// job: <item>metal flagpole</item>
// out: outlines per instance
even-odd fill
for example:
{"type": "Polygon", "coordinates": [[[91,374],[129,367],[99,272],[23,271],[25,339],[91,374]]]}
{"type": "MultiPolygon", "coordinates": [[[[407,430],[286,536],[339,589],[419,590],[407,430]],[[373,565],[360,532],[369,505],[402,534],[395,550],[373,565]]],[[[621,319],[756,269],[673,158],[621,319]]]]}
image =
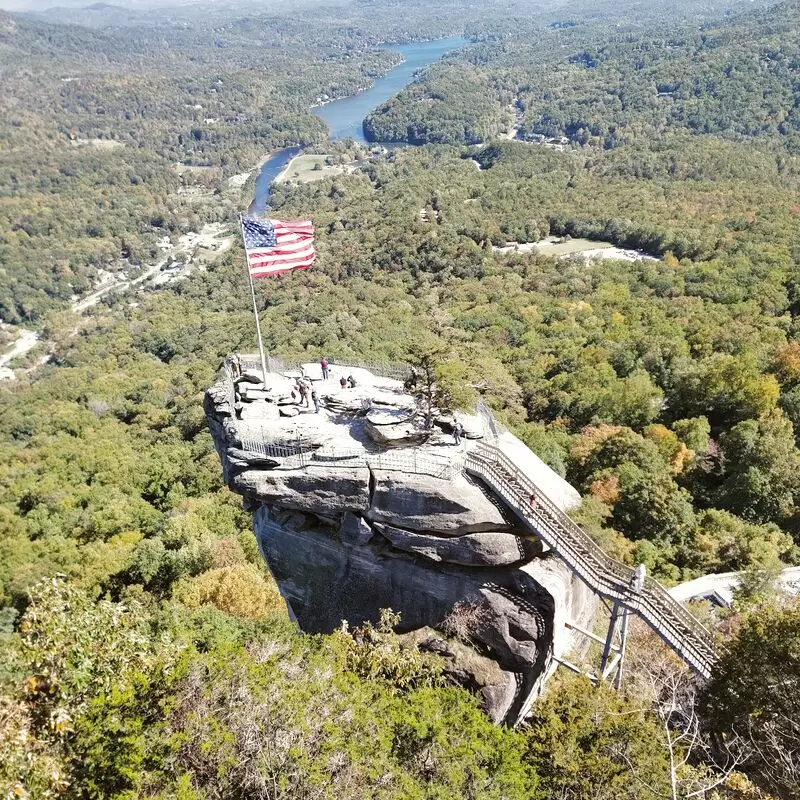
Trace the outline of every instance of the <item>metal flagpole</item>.
{"type": "Polygon", "coordinates": [[[239,213],[239,219],[243,242],[245,249],[245,261],[249,282],[257,335],[258,345],[263,375],[263,382],[266,389],[267,369],[267,365],[261,332],[252,276],[246,252],[246,243],[243,222],[243,217],[239,213]]]}

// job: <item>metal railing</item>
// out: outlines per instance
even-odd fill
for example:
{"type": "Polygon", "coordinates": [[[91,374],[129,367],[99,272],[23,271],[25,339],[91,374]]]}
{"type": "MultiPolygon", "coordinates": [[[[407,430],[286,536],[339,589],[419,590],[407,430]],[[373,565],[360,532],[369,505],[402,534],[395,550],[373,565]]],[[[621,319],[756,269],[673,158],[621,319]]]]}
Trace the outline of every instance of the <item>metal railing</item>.
{"type": "Polygon", "coordinates": [[[656,581],[648,577],[640,591],[632,590],[634,570],[610,557],[527,477],[516,463],[497,447],[481,443],[466,456],[465,469],[479,477],[536,531],[537,535],[597,594],[616,601],[641,617],[695,672],[707,678],[717,657],[717,650],[713,635],[656,581]]]}
{"type": "MultiPolygon", "coordinates": [[[[270,442],[264,431],[239,423],[236,427],[243,450],[269,458],[279,460],[281,467],[298,469],[314,465],[352,467],[365,466],[370,468],[426,475],[450,481],[463,471],[464,458],[437,457],[432,454],[421,453],[418,448],[400,451],[388,451],[369,453],[363,449],[340,447],[316,447],[301,443],[294,444],[270,442]]],[[[378,376],[403,380],[408,376],[411,367],[401,364],[382,364],[337,359],[328,361],[332,367],[359,368],[366,369],[378,376]]],[[[266,369],[276,373],[299,369],[302,361],[268,356],[266,369]]],[[[238,357],[242,369],[262,370],[260,359],[257,355],[245,354],[238,357]]],[[[226,381],[233,406],[234,388],[234,378],[230,362],[225,362],[226,381]]]]}
{"type": "MultiPolygon", "coordinates": [[[[329,358],[328,362],[331,368],[342,367],[346,369],[355,368],[367,370],[376,376],[404,381],[409,375],[411,370],[410,365],[399,363],[386,363],[334,358],[329,358]]],[[[313,360],[305,359],[268,356],[266,358],[268,372],[279,373],[298,370],[302,364],[313,363],[313,360]]],[[[238,359],[243,369],[247,369],[261,371],[261,363],[258,354],[241,354],[238,359]]]]}
{"type": "Polygon", "coordinates": [[[314,447],[306,444],[279,444],[267,441],[266,433],[256,434],[251,428],[250,435],[240,435],[241,448],[246,451],[279,461],[282,468],[299,469],[311,466],[342,467],[353,468],[362,467],[390,471],[400,471],[412,474],[426,475],[449,481],[464,471],[464,456],[456,458],[440,457],[419,451],[419,447],[395,451],[369,452],[362,449],[337,446],[314,447]]]}

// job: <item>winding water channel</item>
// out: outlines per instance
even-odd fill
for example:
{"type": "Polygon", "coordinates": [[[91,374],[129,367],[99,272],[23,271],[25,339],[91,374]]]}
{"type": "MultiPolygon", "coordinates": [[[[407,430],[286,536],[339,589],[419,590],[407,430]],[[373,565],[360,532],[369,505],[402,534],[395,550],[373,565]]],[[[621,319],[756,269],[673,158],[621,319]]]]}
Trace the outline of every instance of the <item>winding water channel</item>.
{"type": "MultiPolygon", "coordinates": [[[[399,45],[384,45],[382,49],[389,49],[400,53],[405,61],[374,82],[370,88],[349,97],[333,101],[313,109],[314,113],[327,123],[329,130],[329,139],[333,141],[344,139],[349,137],[361,143],[367,143],[363,130],[363,121],[370,112],[409,84],[418,70],[438,60],[446,53],[469,44],[467,39],[458,37],[447,39],[399,45]]],[[[300,147],[292,147],[274,153],[262,166],[255,185],[255,196],[251,210],[262,214],[268,201],[270,185],[293,157],[300,152],[300,147]]]]}

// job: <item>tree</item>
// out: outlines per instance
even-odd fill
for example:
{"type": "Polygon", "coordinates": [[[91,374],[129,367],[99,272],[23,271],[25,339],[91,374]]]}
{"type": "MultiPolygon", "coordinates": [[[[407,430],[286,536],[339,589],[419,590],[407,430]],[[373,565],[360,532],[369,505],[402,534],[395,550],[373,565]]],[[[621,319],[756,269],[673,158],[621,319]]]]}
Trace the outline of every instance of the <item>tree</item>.
{"type": "Polygon", "coordinates": [[[196,608],[203,605],[210,604],[227,613],[249,619],[263,619],[267,616],[282,611],[285,605],[274,582],[251,564],[238,564],[209,570],[193,578],[185,579],[176,586],[173,596],[181,601],[190,608],[196,608]]]}
{"type": "Polygon", "coordinates": [[[527,759],[536,768],[548,797],[571,800],[628,798],[632,800],[654,800],[665,796],[669,789],[667,754],[659,744],[659,731],[655,720],[641,703],[629,701],[604,683],[595,687],[584,677],[561,675],[552,682],[543,698],[533,706],[531,716],[523,728],[527,744],[527,759]]]}
{"type": "Polygon", "coordinates": [[[710,509],[698,515],[696,528],[691,541],[686,548],[687,561],[695,569],[702,573],[733,571],[747,569],[772,571],[783,566],[782,561],[792,563],[794,559],[794,543],[791,536],[774,524],[762,525],[747,522],[728,512],[716,509],[710,509]]]}
{"type": "Polygon", "coordinates": [[[465,363],[448,359],[446,348],[433,341],[427,341],[410,348],[408,357],[412,370],[412,376],[407,383],[407,387],[416,397],[424,412],[426,429],[432,427],[433,412],[436,408],[444,412],[451,412],[459,408],[466,408],[473,404],[477,395],[470,383],[475,377],[465,363]]]}
{"type": "Polygon", "coordinates": [[[492,800],[538,800],[537,779],[534,769],[522,763],[523,741],[518,734],[492,725],[466,692],[421,685],[398,694],[382,679],[360,679],[346,668],[347,655],[335,640],[332,645],[306,637],[287,636],[284,640],[255,642],[248,647],[201,655],[182,677],[176,691],[177,701],[170,716],[176,770],[214,796],[279,800],[311,796],[341,800],[459,797],[492,800]]]}
{"type": "Polygon", "coordinates": [[[716,353],[701,361],[686,364],[675,376],[675,388],[673,394],[673,412],[681,417],[706,416],[714,430],[718,430],[731,422],[759,416],[768,412],[775,407],[779,397],[779,385],[774,376],[762,374],[752,353],[738,356],[716,353]]]}
{"type": "Polygon", "coordinates": [[[795,499],[800,492],[800,452],[796,449],[793,425],[778,409],[758,419],[745,420],[720,437],[723,471],[723,482],[719,494],[719,503],[747,519],[759,522],[781,522],[793,513],[795,499]]]}
{"type": "Polygon", "coordinates": [[[714,667],[710,682],[702,697],[702,710],[711,728],[723,741],[735,735],[746,735],[753,747],[746,764],[764,785],[782,797],[789,798],[800,796],[800,694],[797,689],[800,672],[800,601],[795,599],[780,606],[762,605],[745,614],[739,622],[739,627],[714,667]]]}
{"type": "Polygon", "coordinates": [[[679,545],[688,537],[694,525],[694,515],[688,494],[677,486],[670,474],[667,462],[654,442],[628,429],[619,429],[608,425],[584,430],[572,453],[577,462],[573,473],[590,492],[599,493],[598,498],[607,500],[611,509],[610,522],[613,527],[632,539],[646,539],[669,546],[679,545]]]}
{"type": "Polygon", "coordinates": [[[146,751],[153,757],[153,741],[144,736],[142,715],[154,714],[178,655],[178,648],[166,637],[157,642],[148,636],[147,619],[142,608],[99,600],[57,578],[40,584],[31,591],[30,603],[20,625],[19,662],[26,680],[17,696],[0,697],[0,744],[0,789],[10,797],[61,795],[71,786],[91,797],[104,797],[137,787],[146,751]]]}
{"type": "Polygon", "coordinates": [[[657,721],[656,743],[668,760],[668,790],[664,795],[671,800],[688,800],[707,797],[713,790],[722,790],[750,755],[749,743],[740,735],[734,734],[726,741],[715,741],[708,736],[699,708],[698,695],[698,682],[688,669],[652,632],[639,630],[629,651],[628,664],[628,692],[649,704],[657,721]]]}
{"type": "Polygon", "coordinates": [[[412,369],[412,376],[407,385],[421,403],[425,417],[425,427],[429,429],[432,425],[433,412],[436,404],[435,396],[436,370],[439,361],[444,351],[440,346],[430,343],[412,347],[409,351],[409,359],[412,369]]]}

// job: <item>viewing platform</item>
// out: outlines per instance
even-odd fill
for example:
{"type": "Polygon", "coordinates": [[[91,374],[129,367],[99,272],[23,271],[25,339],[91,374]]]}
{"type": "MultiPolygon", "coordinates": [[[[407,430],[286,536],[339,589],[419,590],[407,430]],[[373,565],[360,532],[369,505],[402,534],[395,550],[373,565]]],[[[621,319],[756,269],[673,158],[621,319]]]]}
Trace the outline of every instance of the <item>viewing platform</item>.
{"type": "Polygon", "coordinates": [[[330,362],[327,380],[323,378],[320,362],[267,358],[267,380],[263,380],[259,356],[247,354],[226,360],[223,379],[213,388],[216,409],[228,411],[228,438],[238,442],[243,462],[260,457],[277,469],[294,469],[322,464],[347,466],[368,465],[378,468],[451,479],[463,472],[468,453],[483,439],[500,437],[504,446],[564,512],[580,504],[580,494],[508,431],[494,428],[491,419],[459,411],[447,414],[434,410],[431,427],[426,427],[425,415],[409,385],[413,369],[408,365],[340,361],[330,362]],[[319,408],[316,412],[311,396],[305,403],[296,385],[303,378],[318,395],[319,408]],[[452,432],[457,421],[462,427],[461,443],[457,446],[452,432]],[[341,386],[341,379],[354,378],[355,386],[341,386]]]}

